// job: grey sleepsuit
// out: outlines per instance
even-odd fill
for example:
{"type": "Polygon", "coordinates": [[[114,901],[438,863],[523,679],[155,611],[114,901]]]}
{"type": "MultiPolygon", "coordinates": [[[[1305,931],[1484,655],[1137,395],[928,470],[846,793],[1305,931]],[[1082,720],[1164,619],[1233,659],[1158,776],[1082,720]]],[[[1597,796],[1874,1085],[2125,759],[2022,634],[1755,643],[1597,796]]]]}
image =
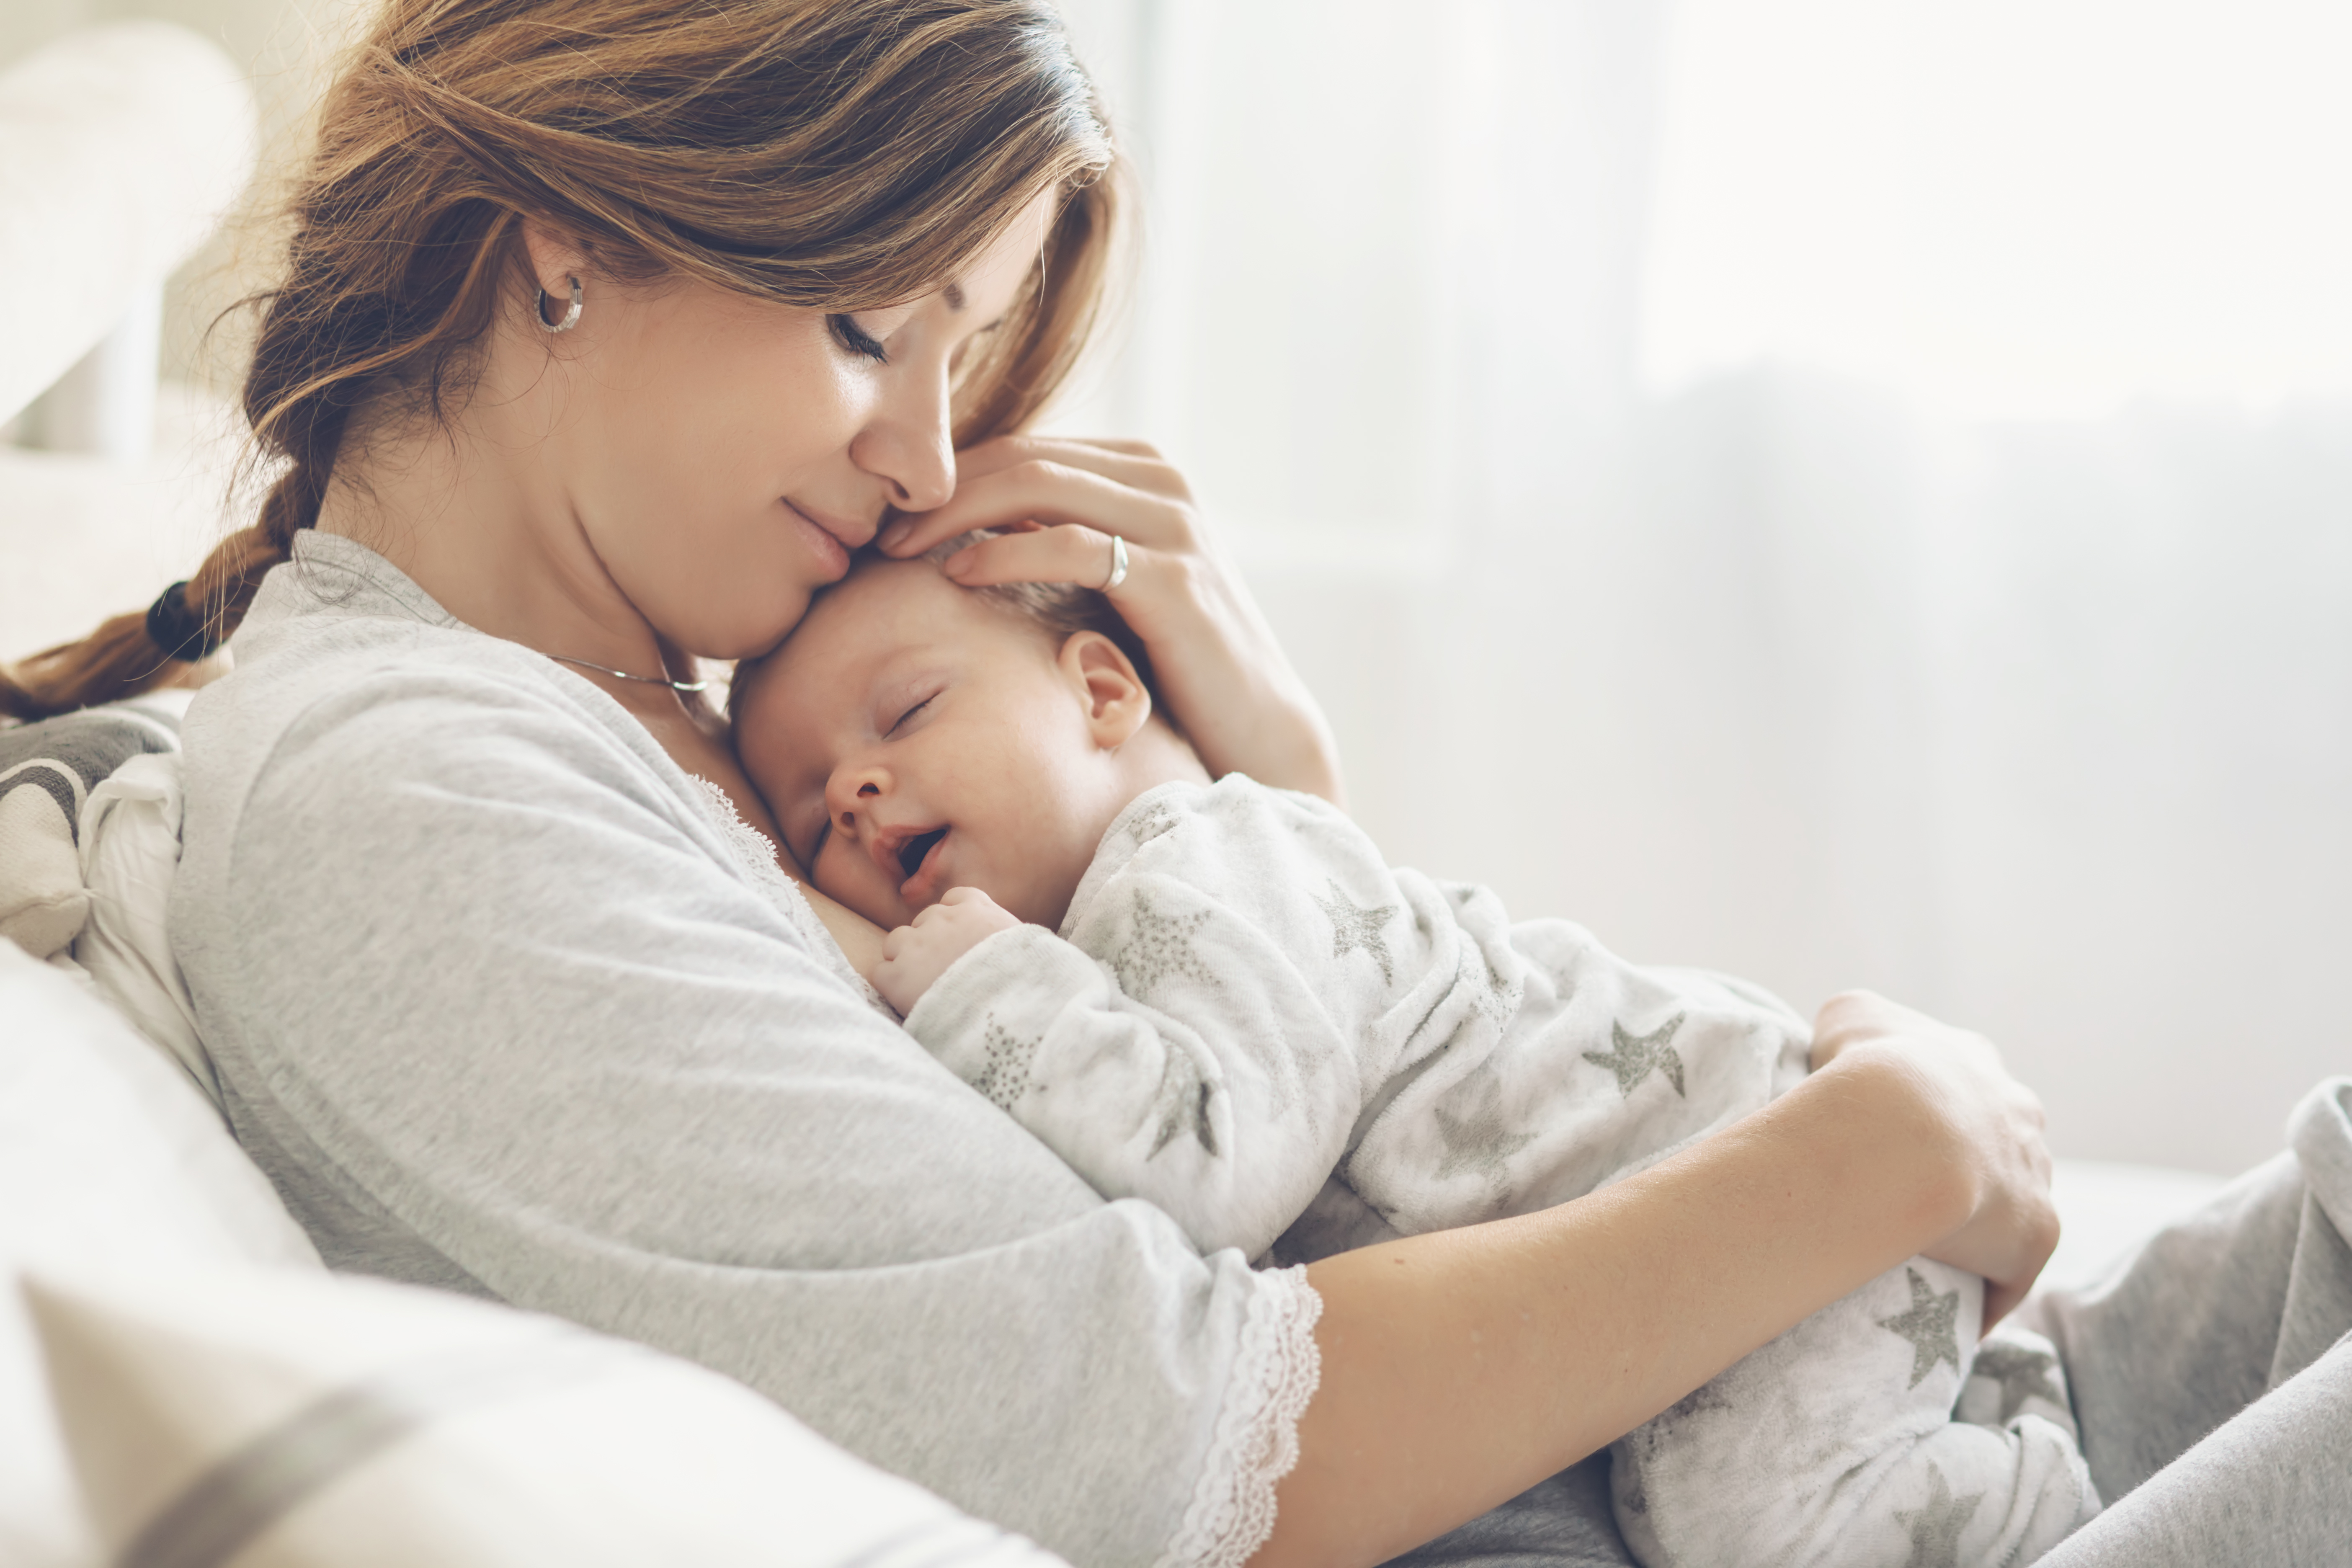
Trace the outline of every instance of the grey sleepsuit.
{"type": "MultiPolygon", "coordinates": [[[[1355,824],[1328,804],[1232,775],[1212,786],[1164,785],[1137,799],[1109,828],[1057,935],[1030,925],[990,937],[949,969],[906,1020],[918,1040],[1051,1146],[1108,1197],[1145,1197],[1176,1217],[1202,1247],[1318,1256],[1373,1236],[1424,1232],[1557,1205],[1642,1169],[1750,1112],[1803,1076],[1810,1038],[1804,1021],[1766,993],[1720,976],[1627,964],[1567,921],[1510,921],[1492,892],[1388,867],[1355,824]]],[[[1613,1479],[1619,1525],[1644,1563],[1874,1563],[1905,1559],[2011,1564],[2034,1560],[2098,1510],[2077,1446],[2057,1357],[2038,1337],[1997,1337],[1979,1350],[1981,1280],[1916,1258],[1798,1325],[1617,1445],[1613,1479]]]]}

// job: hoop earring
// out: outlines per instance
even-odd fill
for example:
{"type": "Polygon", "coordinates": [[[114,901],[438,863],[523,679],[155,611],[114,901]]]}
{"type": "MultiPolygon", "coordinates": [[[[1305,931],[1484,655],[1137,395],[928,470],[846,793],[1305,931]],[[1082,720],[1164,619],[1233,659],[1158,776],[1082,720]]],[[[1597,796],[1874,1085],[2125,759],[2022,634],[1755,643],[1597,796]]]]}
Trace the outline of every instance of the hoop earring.
{"type": "Polygon", "coordinates": [[[569,305],[562,318],[554,322],[548,321],[545,313],[547,292],[543,288],[538,290],[535,305],[535,312],[541,325],[552,335],[568,331],[577,325],[583,312],[583,292],[581,281],[575,276],[567,279],[569,285],[569,305]]]}

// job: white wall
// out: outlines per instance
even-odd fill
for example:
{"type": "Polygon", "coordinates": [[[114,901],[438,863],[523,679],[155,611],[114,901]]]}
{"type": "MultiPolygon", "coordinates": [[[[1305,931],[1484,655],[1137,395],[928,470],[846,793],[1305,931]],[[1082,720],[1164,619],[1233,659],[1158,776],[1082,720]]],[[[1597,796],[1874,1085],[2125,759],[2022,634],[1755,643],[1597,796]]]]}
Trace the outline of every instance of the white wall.
{"type": "MultiPolygon", "coordinates": [[[[2075,97],[2021,106],[2018,93],[1790,74],[1810,37],[1774,56],[1690,49],[1691,24],[1845,29],[1842,50],[1905,44],[1913,16],[1959,16],[1906,0],[1465,0],[1440,12],[1398,0],[1083,0],[1151,189],[1152,252],[1129,351],[1066,426],[1129,430],[1162,443],[1195,477],[1341,733],[1360,817],[1396,859],[1495,884],[1519,912],[1570,915],[1635,958],[1707,963],[1753,975],[1807,1007],[1845,985],[1871,985],[1991,1034],[2048,1100],[2060,1152],[2231,1171],[2275,1151],[2292,1099],[2323,1074],[2352,1070],[2335,956],[2352,942],[2352,403],[2294,386],[2352,383],[2352,354],[2305,353],[2252,403],[2231,395],[2227,355],[2236,300],[2281,284],[2224,244],[2187,270],[2126,276],[2130,246],[2047,259],[2071,289],[2103,267],[2156,333],[2199,308],[2198,332],[2116,359],[2120,306],[2066,343],[2065,377],[2033,384],[2029,353],[1965,355],[1972,413],[1911,374],[1916,349],[1848,309],[1869,275],[1843,247],[1884,218],[1864,179],[1910,116],[1970,112],[1992,130],[2027,110],[2092,204],[2279,185],[2267,147],[2194,117],[2310,88],[2313,67],[2171,98],[2163,152],[2197,137],[2250,167],[2151,173],[2126,136],[2088,157],[2062,137],[2110,111],[2075,97]],[[1695,58],[1748,76],[1738,104],[1694,92],[1695,58]],[[2156,376],[2169,396],[2117,397],[2154,366],[2207,374],[2156,376]],[[1751,266],[1806,288],[1744,288],[1751,266]],[[1728,220],[1706,191],[1748,193],[1728,220]]],[[[2167,7],[2168,71],[2204,58],[2252,72],[2293,29],[2293,0],[2265,0],[2252,43],[2219,0],[2167,7]]],[[[1979,182],[1965,192],[1983,254],[2022,246],[2001,287],[2032,288],[2037,245],[2113,240],[2100,222],[2035,227],[1979,182]]],[[[1915,323],[1992,308],[1946,280],[1882,313],[1915,323]]],[[[1940,170],[1968,173],[1969,123],[1935,122],[1940,170]]],[[[2267,106],[2259,122],[2324,132],[2333,112],[2267,106]]],[[[2070,47],[2105,37],[2075,16],[2106,0],[2067,0],[2070,47]]],[[[2311,168],[2352,160],[2352,145],[2319,142],[2311,168]]],[[[1977,37],[1969,70],[2014,61],[1977,37]]],[[[2005,5],[1985,25],[2035,21],[2005,5]]]]}

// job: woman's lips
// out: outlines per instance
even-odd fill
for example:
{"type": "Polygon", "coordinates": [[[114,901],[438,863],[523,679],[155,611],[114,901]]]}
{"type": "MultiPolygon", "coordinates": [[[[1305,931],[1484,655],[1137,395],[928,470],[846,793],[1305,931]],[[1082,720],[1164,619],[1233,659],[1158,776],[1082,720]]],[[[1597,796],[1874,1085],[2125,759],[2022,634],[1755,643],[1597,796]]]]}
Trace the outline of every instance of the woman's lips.
{"type": "Polygon", "coordinates": [[[810,549],[825,569],[828,580],[838,581],[846,574],[850,563],[849,549],[845,542],[786,498],[782,503],[794,521],[810,549]]]}

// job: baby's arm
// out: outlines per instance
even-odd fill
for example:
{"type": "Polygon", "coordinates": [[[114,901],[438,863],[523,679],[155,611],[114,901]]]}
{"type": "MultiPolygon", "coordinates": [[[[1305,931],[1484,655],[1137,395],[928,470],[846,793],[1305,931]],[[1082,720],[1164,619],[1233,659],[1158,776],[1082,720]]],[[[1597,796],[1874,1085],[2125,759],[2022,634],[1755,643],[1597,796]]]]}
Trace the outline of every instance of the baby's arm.
{"type": "Polygon", "coordinates": [[[1158,1007],[1123,993],[1108,966],[1040,927],[1022,925],[975,889],[961,890],[889,936],[888,956],[872,978],[922,1045],[1039,1138],[1107,1197],[1142,1197],[1171,1215],[1203,1250],[1236,1246],[1253,1258],[1265,1251],[1320,1189],[1343,1151],[1360,1095],[1353,1056],[1286,963],[1256,950],[1264,940],[1231,913],[1165,883],[1143,894],[1147,917],[1165,922],[1141,933],[1147,942],[1181,929],[1182,945],[1152,949],[1149,985],[1158,1007]]]}

